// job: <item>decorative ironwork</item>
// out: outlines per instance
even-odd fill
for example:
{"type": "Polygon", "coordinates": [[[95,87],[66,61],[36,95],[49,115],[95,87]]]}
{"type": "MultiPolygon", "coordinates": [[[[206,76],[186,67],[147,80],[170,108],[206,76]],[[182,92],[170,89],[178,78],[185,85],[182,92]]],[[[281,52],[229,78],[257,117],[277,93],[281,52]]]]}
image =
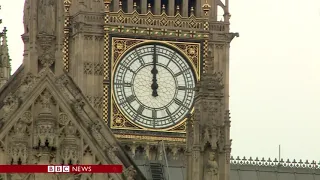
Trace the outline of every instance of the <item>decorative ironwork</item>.
{"type": "Polygon", "coordinates": [[[97,75],[103,75],[103,64],[101,63],[85,62],[84,63],[84,74],[97,75]]]}
{"type": "Polygon", "coordinates": [[[64,35],[63,58],[64,67],[67,72],[69,71],[69,46],[70,28],[70,16],[69,12],[71,4],[71,1],[69,0],[64,0],[65,15],[64,26],[64,35]]]}
{"type": "Polygon", "coordinates": [[[288,158],[285,162],[282,158],[280,161],[277,159],[272,160],[271,158],[265,159],[266,158],[259,159],[258,157],[255,159],[251,158],[253,157],[248,158],[244,157],[241,159],[239,156],[235,158],[232,156],[231,155],[230,163],[234,165],[247,165],[258,166],[277,167],[297,168],[316,169],[320,169],[320,162],[318,163],[315,161],[310,161],[310,163],[307,159],[304,163],[301,159],[298,161],[294,160],[290,161],[288,158]]]}

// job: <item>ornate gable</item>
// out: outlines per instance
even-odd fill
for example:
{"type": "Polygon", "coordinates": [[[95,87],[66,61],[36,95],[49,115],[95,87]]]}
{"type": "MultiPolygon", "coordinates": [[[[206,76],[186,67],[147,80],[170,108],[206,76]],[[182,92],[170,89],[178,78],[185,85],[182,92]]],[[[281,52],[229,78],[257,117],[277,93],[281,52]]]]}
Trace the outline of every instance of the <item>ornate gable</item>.
{"type": "MultiPolygon", "coordinates": [[[[47,67],[36,76],[28,74],[24,77],[18,89],[7,96],[4,101],[4,105],[0,110],[0,164],[123,164],[125,171],[123,175],[119,174],[101,175],[81,175],[93,180],[112,179],[144,179],[143,177],[132,161],[122,149],[119,145],[115,137],[85,98],[70,78],[65,74],[57,78],[47,67]]],[[[43,179],[44,177],[33,175],[26,175],[33,179],[43,179]]],[[[74,179],[77,177],[67,177],[64,175],[58,179],[66,179],[70,178],[74,179]]],[[[9,180],[15,177],[7,175],[9,180]]],[[[45,179],[49,178],[47,174],[45,179]]],[[[55,179],[58,177],[51,177],[55,179]]]]}

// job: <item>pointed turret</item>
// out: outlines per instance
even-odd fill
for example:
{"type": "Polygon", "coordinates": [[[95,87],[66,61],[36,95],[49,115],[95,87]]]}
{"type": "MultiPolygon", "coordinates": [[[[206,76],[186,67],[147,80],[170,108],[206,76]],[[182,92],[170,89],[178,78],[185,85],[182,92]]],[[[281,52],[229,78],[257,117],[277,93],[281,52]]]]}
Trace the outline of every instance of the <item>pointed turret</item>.
{"type": "MultiPolygon", "coordinates": [[[[0,31],[0,88],[7,82],[10,77],[11,71],[10,59],[9,55],[7,37],[7,30],[5,27],[1,33],[0,31]]],[[[0,19],[0,24],[2,23],[2,19],[0,19]]],[[[1,6],[0,8],[1,10],[1,6]]]]}
{"type": "MultiPolygon", "coordinates": [[[[194,115],[188,119],[187,136],[187,151],[188,165],[187,174],[188,180],[229,180],[229,159],[231,148],[231,142],[229,132],[230,128],[229,111],[225,111],[225,101],[226,97],[225,90],[226,86],[225,79],[226,74],[216,65],[217,57],[215,57],[216,50],[208,38],[204,43],[204,72],[199,83],[197,84],[194,104],[195,108],[194,115]]],[[[211,7],[207,0],[203,6],[202,6],[204,14],[208,19],[208,21],[205,25],[208,32],[211,33],[209,27],[210,15],[211,7]]]]}

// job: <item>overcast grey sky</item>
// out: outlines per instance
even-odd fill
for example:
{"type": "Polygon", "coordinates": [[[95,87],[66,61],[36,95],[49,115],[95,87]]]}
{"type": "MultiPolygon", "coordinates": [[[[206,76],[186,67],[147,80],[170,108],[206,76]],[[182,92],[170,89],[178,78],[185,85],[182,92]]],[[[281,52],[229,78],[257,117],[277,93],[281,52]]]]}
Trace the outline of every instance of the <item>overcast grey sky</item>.
{"type": "MultiPolygon", "coordinates": [[[[231,24],[232,32],[240,32],[240,38],[235,38],[231,44],[230,91],[231,114],[232,120],[231,134],[233,139],[232,154],[236,156],[252,156],[278,158],[278,145],[281,144],[282,158],[320,160],[320,144],[319,140],[320,134],[320,45],[320,0],[283,0],[279,1],[257,0],[230,0],[231,24]]],[[[20,35],[24,32],[22,21],[24,0],[1,0],[2,9],[0,15],[3,20],[3,25],[7,26],[8,30],[10,53],[14,72],[22,63],[23,45],[20,35]]]]}

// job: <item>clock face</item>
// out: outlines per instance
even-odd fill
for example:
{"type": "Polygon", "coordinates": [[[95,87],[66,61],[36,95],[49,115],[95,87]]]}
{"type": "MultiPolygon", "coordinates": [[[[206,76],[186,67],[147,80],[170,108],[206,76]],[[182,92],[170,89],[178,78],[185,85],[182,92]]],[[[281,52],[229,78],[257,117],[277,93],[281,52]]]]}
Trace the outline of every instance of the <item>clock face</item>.
{"type": "Polygon", "coordinates": [[[182,121],[192,108],[194,97],[195,80],[192,69],[184,58],[179,54],[168,47],[156,44],[152,44],[139,47],[128,52],[118,63],[115,70],[113,85],[115,100],[122,112],[133,122],[143,127],[155,129],[168,128],[182,121]]]}

